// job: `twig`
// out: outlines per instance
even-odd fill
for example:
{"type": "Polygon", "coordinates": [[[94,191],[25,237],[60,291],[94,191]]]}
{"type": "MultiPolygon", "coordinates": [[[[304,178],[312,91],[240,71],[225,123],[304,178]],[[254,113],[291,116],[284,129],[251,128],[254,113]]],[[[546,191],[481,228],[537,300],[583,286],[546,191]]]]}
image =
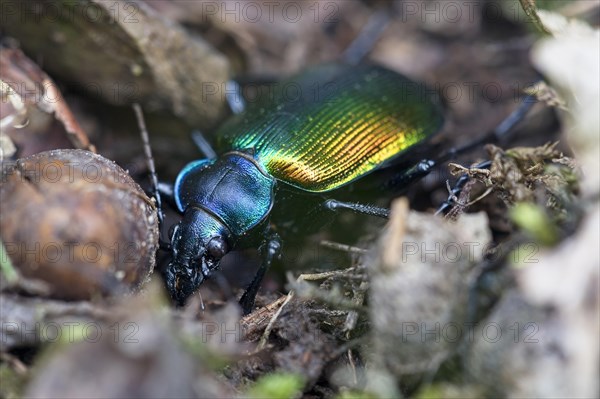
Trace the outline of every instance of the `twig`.
{"type": "Polygon", "coordinates": [[[283,309],[289,302],[294,296],[294,292],[293,290],[288,293],[286,298],[282,304],[270,320],[261,338],[257,347],[257,351],[262,350],[266,344],[275,322],[280,315],[283,309]]]}
{"type": "Polygon", "coordinates": [[[262,329],[266,321],[270,319],[280,306],[287,298],[287,295],[283,295],[275,301],[263,307],[256,310],[250,314],[244,317],[240,320],[240,324],[245,334],[245,339],[250,340],[256,339],[255,334],[262,329]]]}
{"type": "Polygon", "coordinates": [[[322,240],[319,245],[329,248],[345,252],[362,255],[368,252],[366,249],[356,247],[344,244],[333,242],[326,240],[322,240]]]}
{"type": "Polygon", "coordinates": [[[1,352],[0,355],[0,359],[5,362],[9,364],[17,374],[23,376],[27,375],[28,371],[28,367],[19,359],[15,356],[5,352],[1,352]]]}

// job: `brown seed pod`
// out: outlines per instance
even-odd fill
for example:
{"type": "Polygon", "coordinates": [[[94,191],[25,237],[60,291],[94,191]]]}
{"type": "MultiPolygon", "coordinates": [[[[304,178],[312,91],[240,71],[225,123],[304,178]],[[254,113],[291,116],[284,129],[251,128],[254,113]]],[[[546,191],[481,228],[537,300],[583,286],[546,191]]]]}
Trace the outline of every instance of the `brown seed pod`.
{"type": "Polygon", "coordinates": [[[107,296],[137,288],[146,280],[154,268],[158,237],[158,224],[156,209],[153,203],[125,171],[113,162],[93,153],[83,150],[53,150],[23,158],[14,163],[2,165],[2,179],[0,185],[0,201],[2,208],[0,215],[1,237],[9,257],[25,277],[41,280],[48,284],[51,297],[65,299],[89,299],[96,296],[107,296]]]}

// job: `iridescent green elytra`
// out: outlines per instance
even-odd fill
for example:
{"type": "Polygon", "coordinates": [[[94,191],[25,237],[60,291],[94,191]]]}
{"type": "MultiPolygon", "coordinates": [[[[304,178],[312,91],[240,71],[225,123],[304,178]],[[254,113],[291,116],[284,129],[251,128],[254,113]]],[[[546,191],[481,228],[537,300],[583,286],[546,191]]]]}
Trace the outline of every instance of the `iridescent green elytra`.
{"type": "Polygon", "coordinates": [[[315,68],[279,85],[275,94],[267,100],[251,106],[245,113],[230,120],[217,133],[224,148],[242,151],[253,149],[253,156],[266,171],[277,179],[303,190],[313,192],[324,192],[338,188],[371,172],[438,131],[443,123],[443,117],[437,96],[421,84],[412,81],[401,75],[378,66],[363,66],[351,67],[333,64],[315,68]]]}
{"type": "Polygon", "coordinates": [[[260,240],[265,259],[250,286],[240,300],[246,313],[250,311],[263,275],[279,252],[281,244],[272,226],[279,221],[270,219],[277,211],[276,203],[283,205],[295,199],[276,196],[279,181],[303,190],[318,193],[336,189],[381,167],[439,130],[444,119],[436,97],[422,85],[381,67],[328,65],[313,69],[279,85],[271,98],[253,104],[242,114],[231,119],[217,132],[223,152],[218,158],[193,161],[181,171],[174,185],[174,199],[183,218],[173,229],[171,236],[172,259],[166,270],[167,287],[176,301],[181,304],[219,265],[221,258],[233,248],[255,245],[260,240]]]}

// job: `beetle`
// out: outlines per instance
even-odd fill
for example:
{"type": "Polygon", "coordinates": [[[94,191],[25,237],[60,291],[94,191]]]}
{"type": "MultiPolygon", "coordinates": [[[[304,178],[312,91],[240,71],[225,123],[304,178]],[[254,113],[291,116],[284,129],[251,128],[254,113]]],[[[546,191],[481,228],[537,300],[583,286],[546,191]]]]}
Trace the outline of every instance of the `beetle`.
{"type": "MultiPolygon", "coordinates": [[[[394,160],[440,131],[444,120],[441,104],[436,92],[397,73],[377,65],[358,65],[326,64],[308,70],[279,85],[282,89],[227,121],[216,133],[222,153],[216,158],[212,149],[204,146],[209,157],[191,162],[180,171],[171,191],[163,188],[160,193],[170,196],[183,218],[172,229],[170,235],[171,260],[165,273],[167,287],[174,300],[181,305],[218,266],[221,259],[232,249],[259,246],[263,259],[255,277],[240,300],[244,313],[250,313],[263,276],[281,250],[281,239],[276,229],[279,219],[277,209],[295,197],[311,196],[318,201],[378,170],[393,164],[394,160]],[[290,99],[285,89],[295,86],[300,95],[290,99]]],[[[321,208],[331,211],[343,209],[386,218],[389,210],[369,205],[345,202],[328,198],[321,202],[321,208]]]]}
{"type": "MultiPolygon", "coordinates": [[[[240,299],[244,314],[250,313],[263,277],[273,261],[281,252],[282,241],[277,228],[289,214],[287,205],[299,199],[300,206],[308,197],[324,211],[350,210],[359,213],[387,218],[389,211],[385,208],[328,198],[379,170],[392,169],[397,163],[440,131],[444,122],[444,112],[436,92],[402,75],[377,65],[361,65],[325,64],[308,70],[281,84],[279,89],[265,100],[254,103],[243,112],[231,118],[215,132],[222,150],[220,157],[202,136],[195,137],[206,158],[191,162],[181,170],[172,188],[158,184],[161,195],[166,195],[182,215],[182,220],[171,228],[169,249],[173,255],[165,272],[166,285],[173,299],[180,305],[218,268],[221,259],[231,250],[258,246],[263,258],[254,278],[240,299]],[[285,88],[293,84],[301,95],[293,98],[287,98],[285,88]]],[[[436,160],[424,159],[399,169],[388,184],[405,185],[426,175],[440,162],[479,143],[475,141],[462,148],[452,149],[436,160]]],[[[506,133],[527,111],[533,102],[526,101],[490,134],[496,138],[506,133]]],[[[447,201],[442,205],[447,208],[451,203],[447,201]]]]}

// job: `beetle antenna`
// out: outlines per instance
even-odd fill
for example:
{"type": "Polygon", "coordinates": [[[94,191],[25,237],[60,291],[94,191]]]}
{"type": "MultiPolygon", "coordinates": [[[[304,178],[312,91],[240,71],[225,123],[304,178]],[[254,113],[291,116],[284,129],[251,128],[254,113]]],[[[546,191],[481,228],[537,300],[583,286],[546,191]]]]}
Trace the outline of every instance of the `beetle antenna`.
{"type": "Polygon", "coordinates": [[[158,220],[159,218],[159,229],[162,227],[163,223],[162,203],[160,193],[158,189],[158,180],[151,148],[149,140],[149,135],[145,123],[141,107],[138,103],[134,103],[133,106],[141,136],[148,169],[150,173],[152,195],[156,201],[158,220]]]}

